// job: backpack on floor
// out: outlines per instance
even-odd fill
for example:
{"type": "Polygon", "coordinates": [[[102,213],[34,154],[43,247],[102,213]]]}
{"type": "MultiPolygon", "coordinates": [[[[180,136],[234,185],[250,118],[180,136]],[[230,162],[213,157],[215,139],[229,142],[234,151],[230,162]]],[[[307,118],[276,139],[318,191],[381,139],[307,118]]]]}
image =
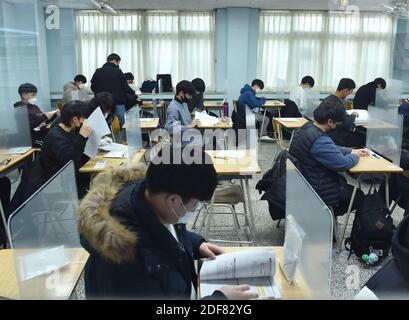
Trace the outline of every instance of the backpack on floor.
{"type": "Polygon", "coordinates": [[[375,191],[373,195],[370,191],[364,198],[361,205],[356,212],[350,237],[345,239],[345,249],[350,252],[348,259],[349,259],[353,252],[362,262],[362,257],[364,254],[368,255],[371,253],[375,253],[378,257],[378,261],[372,265],[374,265],[379,263],[388,256],[391,246],[393,233],[395,228],[393,224],[393,220],[390,215],[390,211],[385,202],[379,193],[375,191]]]}

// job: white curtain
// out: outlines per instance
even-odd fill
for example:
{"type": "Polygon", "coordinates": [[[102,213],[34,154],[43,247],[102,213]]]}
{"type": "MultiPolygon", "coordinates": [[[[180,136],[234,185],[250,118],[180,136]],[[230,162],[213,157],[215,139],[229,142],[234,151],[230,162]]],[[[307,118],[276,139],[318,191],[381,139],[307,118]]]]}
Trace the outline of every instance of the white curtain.
{"type": "Polygon", "coordinates": [[[191,80],[199,76],[206,82],[206,90],[215,90],[214,61],[214,41],[215,21],[214,12],[143,11],[127,10],[115,16],[106,15],[93,11],[81,11],[77,13],[77,54],[80,71],[89,79],[96,69],[106,62],[106,56],[114,52],[121,56],[121,68],[123,72],[132,72],[135,77],[135,83],[139,85],[146,79],[151,78],[155,79],[156,74],[171,74],[174,87],[181,80],[191,80]]]}
{"type": "Polygon", "coordinates": [[[266,88],[275,91],[288,90],[298,84],[303,76],[310,75],[316,80],[316,89],[324,91],[331,91],[335,89],[340,79],[344,77],[352,78],[359,86],[379,77],[390,78],[392,69],[391,65],[393,45],[395,34],[394,21],[391,17],[375,13],[362,13],[358,15],[333,12],[285,12],[261,11],[260,17],[258,44],[257,77],[264,80],[266,88]]]}

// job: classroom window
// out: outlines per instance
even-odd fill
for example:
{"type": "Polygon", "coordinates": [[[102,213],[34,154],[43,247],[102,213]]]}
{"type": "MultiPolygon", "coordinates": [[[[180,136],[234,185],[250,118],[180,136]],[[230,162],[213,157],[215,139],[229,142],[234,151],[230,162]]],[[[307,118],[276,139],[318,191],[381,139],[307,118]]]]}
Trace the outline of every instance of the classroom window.
{"type": "Polygon", "coordinates": [[[148,78],[156,79],[156,74],[168,73],[172,75],[172,81],[174,86],[181,80],[191,80],[196,77],[200,77],[205,81],[207,90],[215,90],[214,67],[214,41],[215,21],[214,12],[147,11],[126,10],[115,16],[104,15],[94,11],[81,11],[77,13],[76,22],[78,61],[80,71],[86,76],[91,78],[95,70],[103,65],[108,54],[114,52],[120,55],[122,59],[120,66],[123,72],[132,72],[138,85],[148,78]]]}
{"type": "Polygon", "coordinates": [[[258,43],[257,77],[264,80],[267,90],[286,91],[298,84],[303,76],[310,75],[316,79],[316,89],[324,91],[333,91],[341,78],[346,77],[352,78],[359,86],[379,77],[389,78],[391,74],[391,61],[395,29],[394,21],[391,17],[375,13],[361,13],[357,15],[338,12],[288,12],[268,11],[264,10],[260,12],[258,43]]]}

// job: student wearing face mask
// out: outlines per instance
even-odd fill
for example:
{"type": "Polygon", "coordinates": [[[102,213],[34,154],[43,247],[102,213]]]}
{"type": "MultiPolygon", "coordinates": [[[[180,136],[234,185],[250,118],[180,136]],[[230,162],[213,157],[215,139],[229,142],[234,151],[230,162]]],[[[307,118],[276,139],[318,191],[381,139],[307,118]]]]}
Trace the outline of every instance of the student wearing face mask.
{"type": "MultiPolygon", "coordinates": [[[[142,103],[141,99],[140,101],[136,94],[126,93],[126,100],[125,107],[127,111],[136,105],[141,105],[142,103]]],[[[130,88],[136,92],[138,89],[134,82],[134,75],[130,72],[128,72],[123,74],[130,88]]]]}
{"type": "Polygon", "coordinates": [[[125,122],[125,114],[126,110],[125,106],[126,102],[126,95],[129,94],[134,95],[135,91],[129,86],[122,71],[119,67],[121,61],[121,57],[114,53],[107,56],[107,62],[100,68],[96,70],[91,80],[91,90],[96,94],[102,92],[110,92],[114,97],[116,105],[116,114],[122,128],[125,122]]]}
{"type": "MultiPolygon", "coordinates": [[[[367,149],[352,149],[337,146],[329,136],[328,133],[340,126],[344,120],[346,113],[345,108],[341,105],[328,102],[322,104],[313,112],[314,119],[314,123],[307,123],[294,133],[292,142],[290,146],[289,153],[297,159],[299,163],[299,169],[305,178],[325,203],[327,206],[332,206],[336,215],[342,215],[346,213],[354,189],[339,172],[343,172],[351,168],[357,164],[360,157],[367,156],[367,149]]],[[[362,201],[364,195],[362,191],[358,188],[352,210],[356,209],[362,201]]]]}
{"type": "MultiPolygon", "coordinates": [[[[264,84],[262,80],[258,79],[252,80],[251,87],[248,83],[241,89],[239,97],[237,101],[243,105],[247,105],[255,114],[256,121],[258,130],[261,130],[261,125],[263,120],[263,116],[264,112],[260,112],[262,107],[266,102],[266,98],[257,98],[256,94],[260,93],[264,88],[264,84]]],[[[273,118],[271,113],[267,111],[262,133],[260,131],[260,137],[267,136],[267,133],[273,134],[272,120],[273,118]]]]}
{"type": "Polygon", "coordinates": [[[63,96],[64,104],[74,100],[85,101],[89,101],[88,91],[85,89],[85,85],[87,81],[86,77],[80,74],[81,75],[76,75],[73,82],[69,82],[65,84],[63,88],[64,92],[63,96]]]}
{"type": "MultiPolygon", "coordinates": [[[[348,147],[364,148],[366,141],[365,135],[355,132],[355,120],[357,116],[358,118],[358,113],[354,112],[351,115],[345,114],[345,118],[340,126],[335,129],[328,134],[338,146],[348,147]]],[[[354,80],[347,78],[342,78],[339,83],[337,89],[335,93],[330,95],[322,100],[321,104],[326,104],[328,103],[332,105],[342,106],[345,110],[345,100],[348,96],[352,94],[356,86],[354,80]]]]}
{"type": "Polygon", "coordinates": [[[37,101],[37,87],[30,83],[26,83],[19,86],[18,90],[21,100],[14,104],[14,108],[26,107],[28,112],[29,124],[31,130],[31,134],[32,142],[33,147],[41,147],[44,138],[47,132],[47,124],[55,119],[59,112],[58,110],[49,112],[42,112],[40,108],[36,105],[37,101]]]}
{"type": "Polygon", "coordinates": [[[89,115],[89,107],[85,102],[79,101],[73,101],[64,105],[61,111],[61,122],[50,130],[46,136],[41,151],[31,167],[24,171],[20,184],[14,195],[8,213],[12,212],[65,165],[72,159],[76,170],[76,179],[79,199],[84,196],[89,184],[89,176],[81,174],[77,171],[89,159],[83,157],[83,152],[88,138],[93,130],[86,124],[86,119],[89,115]]]}
{"type": "Polygon", "coordinates": [[[176,89],[176,93],[174,99],[170,102],[168,107],[166,111],[167,117],[165,127],[171,135],[175,134],[180,132],[181,136],[187,129],[196,127],[201,123],[197,120],[192,120],[192,118],[188,108],[188,104],[192,97],[195,93],[195,89],[191,83],[191,82],[184,80],[177,84],[176,89]]]}
{"type": "MultiPolygon", "coordinates": [[[[85,289],[87,298],[114,299],[195,299],[197,287],[197,277],[194,266],[194,259],[205,258],[214,259],[216,255],[223,253],[222,248],[209,243],[201,236],[187,230],[185,223],[197,214],[202,202],[210,200],[217,184],[217,175],[209,157],[203,150],[198,162],[191,163],[181,159],[174,158],[174,150],[169,148],[161,150],[170,154],[159,154],[157,158],[152,160],[146,172],[144,165],[138,164],[105,171],[96,177],[92,188],[80,204],[78,224],[83,246],[90,254],[85,269],[85,289]],[[169,161],[164,164],[161,159],[169,161]]],[[[248,286],[225,286],[211,296],[212,299],[248,299],[258,297],[247,291],[248,286]]]]}

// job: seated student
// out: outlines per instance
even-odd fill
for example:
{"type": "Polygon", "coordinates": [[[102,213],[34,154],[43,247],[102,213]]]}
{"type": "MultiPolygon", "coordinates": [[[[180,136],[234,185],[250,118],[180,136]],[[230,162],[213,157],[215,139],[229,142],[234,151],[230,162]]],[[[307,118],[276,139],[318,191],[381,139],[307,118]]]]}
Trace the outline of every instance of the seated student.
{"type": "Polygon", "coordinates": [[[29,83],[24,83],[18,88],[18,92],[22,100],[17,102],[14,105],[15,108],[26,106],[27,108],[28,115],[31,132],[32,143],[33,147],[41,147],[44,138],[48,131],[47,127],[47,123],[51,122],[58,114],[59,110],[48,112],[42,112],[40,108],[36,105],[37,87],[29,83]]]}
{"type": "MultiPolygon", "coordinates": [[[[126,111],[127,111],[136,105],[141,105],[142,101],[139,100],[138,96],[134,93],[126,92],[125,95],[126,100],[125,105],[125,107],[126,111]]],[[[124,76],[130,88],[136,92],[138,89],[134,83],[134,77],[132,73],[128,72],[129,73],[124,73],[124,76]]]]}
{"type": "Polygon", "coordinates": [[[205,91],[205,85],[204,81],[200,78],[196,78],[191,81],[191,83],[195,90],[191,100],[189,101],[188,106],[190,112],[194,112],[196,108],[199,112],[204,110],[204,101],[203,94],[205,91]]]}
{"type": "Polygon", "coordinates": [[[85,102],[77,101],[73,101],[64,105],[61,111],[61,123],[53,127],[46,136],[41,151],[31,167],[23,176],[20,184],[10,204],[9,213],[11,213],[45,183],[67,163],[72,159],[75,163],[77,188],[79,199],[84,196],[89,185],[89,176],[85,174],[79,174],[78,169],[89,160],[83,157],[84,148],[88,138],[93,130],[87,124],[85,119],[89,116],[89,110],[88,106],[85,102]]]}
{"type": "Polygon", "coordinates": [[[193,120],[189,111],[187,103],[192,99],[192,97],[195,93],[195,89],[191,83],[187,80],[183,80],[178,83],[176,87],[176,93],[174,98],[169,104],[166,111],[167,117],[165,125],[165,129],[172,135],[180,131],[181,135],[189,128],[193,128],[199,125],[201,123],[197,120],[193,120]],[[178,127],[176,132],[174,126],[178,127]]]}
{"type": "MultiPolygon", "coordinates": [[[[146,172],[144,165],[138,164],[103,172],[95,178],[92,188],[80,204],[78,225],[84,247],[90,254],[85,269],[85,290],[88,298],[195,299],[197,287],[197,278],[194,266],[194,259],[205,258],[213,259],[224,250],[220,247],[207,243],[203,237],[187,230],[185,224],[197,214],[203,201],[209,201],[217,185],[217,175],[209,156],[202,151],[197,162],[187,164],[184,158],[176,159],[173,154],[174,150],[170,148],[162,151],[169,152],[168,156],[162,153],[152,161],[146,172]]],[[[247,291],[248,286],[225,286],[213,294],[210,298],[248,299],[257,296],[247,291]]]]}
{"type": "Polygon", "coordinates": [[[84,88],[84,86],[87,82],[87,81],[86,77],[80,74],[81,75],[76,75],[73,82],[69,82],[64,85],[63,90],[64,90],[63,97],[64,104],[74,100],[85,101],[89,101],[88,91],[84,88]]]}
{"type": "MultiPolygon", "coordinates": [[[[328,133],[340,125],[345,118],[346,111],[342,105],[327,102],[322,104],[313,111],[314,122],[306,124],[296,131],[289,149],[289,153],[298,160],[301,173],[321,198],[328,206],[332,206],[336,215],[341,215],[346,214],[353,190],[353,186],[349,185],[344,177],[338,173],[348,170],[358,163],[359,157],[368,155],[365,149],[354,150],[335,145],[328,133]]],[[[356,209],[361,202],[364,196],[362,191],[358,188],[352,210],[356,209]]]]}
{"type": "Polygon", "coordinates": [[[376,78],[375,80],[364,85],[360,87],[356,93],[353,101],[353,105],[354,109],[363,109],[367,110],[369,105],[374,105],[375,103],[376,94],[377,90],[381,90],[386,88],[386,81],[382,78],[376,78]]]}
{"type": "Polygon", "coordinates": [[[297,106],[300,113],[303,115],[305,114],[305,107],[306,109],[305,102],[306,104],[305,95],[305,89],[309,89],[313,88],[315,84],[315,80],[310,76],[307,76],[303,77],[300,84],[293,89],[290,93],[289,100],[293,101],[297,106]]]}
{"type": "Polygon", "coordinates": [[[406,216],[398,226],[392,240],[392,251],[393,259],[389,261],[386,265],[376,272],[368,281],[365,285],[370,290],[380,299],[409,299],[409,216],[406,216]]]}
{"type": "MultiPolygon", "coordinates": [[[[334,130],[329,133],[329,135],[335,143],[337,145],[347,147],[351,147],[362,148],[365,146],[366,140],[365,136],[359,133],[354,132],[355,126],[355,119],[358,115],[358,113],[354,112],[350,115],[345,113],[345,119],[343,119],[342,125],[339,126],[334,130]]],[[[333,105],[342,106],[345,110],[344,101],[350,94],[352,94],[355,87],[355,83],[352,79],[346,78],[341,79],[337,88],[336,92],[323,99],[320,105],[329,103],[329,104],[333,105]]]]}
{"type": "MultiPolygon", "coordinates": [[[[255,94],[264,89],[264,85],[263,81],[259,79],[252,80],[251,86],[247,84],[241,89],[239,97],[237,101],[243,105],[247,105],[253,112],[258,112],[263,105],[265,104],[266,100],[265,98],[257,98],[255,94]]],[[[272,117],[271,113],[267,111],[263,129],[263,132],[260,132],[260,137],[265,136],[269,133],[273,133],[272,121],[272,117]]],[[[261,131],[261,126],[263,119],[264,111],[261,113],[256,113],[255,116],[257,124],[257,128],[261,131]]]]}

